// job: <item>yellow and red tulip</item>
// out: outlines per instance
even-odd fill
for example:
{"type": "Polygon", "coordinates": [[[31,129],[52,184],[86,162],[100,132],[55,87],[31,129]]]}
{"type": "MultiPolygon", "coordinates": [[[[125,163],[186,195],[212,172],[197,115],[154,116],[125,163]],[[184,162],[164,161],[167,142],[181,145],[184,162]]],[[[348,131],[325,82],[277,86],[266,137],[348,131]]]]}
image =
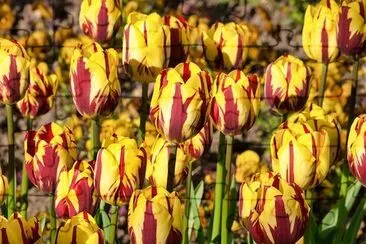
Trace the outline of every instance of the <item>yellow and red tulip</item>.
{"type": "Polygon", "coordinates": [[[225,24],[218,22],[212,26],[208,32],[203,32],[202,37],[203,49],[204,47],[203,53],[208,64],[212,67],[216,69],[223,69],[227,70],[238,69],[243,68],[243,66],[247,57],[248,49],[247,47],[248,43],[248,28],[243,24],[237,24],[232,22],[225,24]]]}
{"type": "Polygon", "coordinates": [[[212,141],[213,137],[213,125],[211,119],[209,118],[204,126],[198,134],[190,139],[184,142],[183,143],[184,150],[187,154],[196,159],[199,159],[204,153],[208,152],[211,146],[212,141]]]}
{"type": "Polygon", "coordinates": [[[170,28],[170,36],[171,54],[168,66],[170,67],[174,67],[178,64],[187,60],[188,53],[189,49],[189,28],[188,23],[183,16],[176,17],[172,16],[164,16],[163,18],[164,24],[170,28]]]}
{"type": "Polygon", "coordinates": [[[234,70],[228,74],[222,73],[218,74],[215,80],[212,91],[212,100],[211,117],[214,124],[219,131],[226,135],[232,135],[230,136],[241,134],[242,132],[251,128],[255,121],[259,111],[260,95],[260,82],[257,75],[250,75],[246,76],[241,70],[234,70]]]}
{"type": "Polygon", "coordinates": [[[17,104],[19,110],[23,117],[33,119],[50,111],[53,105],[58,85],[57,76],[53,74],[48,75],[48,69],[47,64],[41,63],[36,66],[35,65],[30,68],[29,73],[30,83],[25,95],[17,104]]]}
{"type": "Polygon", "coordinates": [[[235,178],[236,182],[241,183],[243,183],[249,181],[250,181],[251,177],[257,173],[261,173],[268,172],[268,168],[266,164],[262,163],[261,162],[260,156],[254,151],[250,150],[246,150],[238,155],[236,158],[236,163],[235,178]]]}
{"type": "Polygon", "coordinates": [[[56,188],[55,201],[55,211],[58,217],[65,218],[69,218],[81,212],[85,211],[91,214],[93,213],[97,200],[97,198],[94,190],[93,177],[93,167],[94,161],[90,162],[84,161],[76,161],[73,166],[69,171],[62,171],[59,176],[59,180],[56,188]]]}
{"type": "Polygon", "coordinates": [[[339,11],[339,7],[335,0],[322,0],[315,5],[309,5],[306,10],[304,20],[302,35],[302,41],[304,50],[306,54],[309,58],[314,60],[320,63],[330,63],[335,61],[338,56],[339,52],[337,42],[337,28],[339,11]]]}
{"type": "Polygon", "coordinates": [[[0,74],[0,102],[6,104],[13,104],[22,99],[25,94],[26,90],[28,86],[28,79],[29,57],[26,52],[23,46],[14,40],[12,41],[0,38],[0,59],[2,66],[0,74]]]}
{"type": "Polygon", "coordinates": [[[76,161],[77,157],[76,143],[72,132],[67,127],[63,127],[55,123],[49,123],[44,125],[37,131],[28,131],[25,136],[25,143],[24,141],[26,171],[31,182],[42,191],[45,192],[50,193],[55,191],[59,176],[61,171],[69,169],[74,162],[76,161]]]}
{"type": "Polygon", "coordinates": [[[353,55],[358,54],[365,48],[366,34],[366,3],[364,0],[349,1],[343,1],[340,7],[340,12],[338,22],[338,45],[341,52],[347,55],[353,55]]]}
{"type": "Polygon", "coordinates": [[[304,198],[304,194],[300,187],[293,183],[289,183],[270,171],[269,173],[257,174],[251,182],[242,184],[239,191],[239,216],[249,231],[252,237],[256,243],[271,244],[275,243],[288,244],[296,243],[303,235],[305,231],[309,217],[309,207],[304,198]]]}
{"type": "Polygon", "coordinates": [[[147,155],[144,148],[138,148],[135,140],[125,137],[113,136],[104,140],[102,147],[98,152],[95,166],[94,177],[94,182],[95,188],[101,199],[110,204],[120,206],[124,204],[127,204],[133,192],[138,188],[142,187],[145,176],[147,155]]]}
{"type": "MultiPolygon", "coordinates": [[[[161,137],[157,138],[151,149],[151,161],[149,159],[146,173],[146,177],[152,186],[166,187],[169,169],[169,158],[173,145],[161,137]]],[[[174,177],[174,186],[176,186],[184,179],[187,174],[188,164],[190,159],[189,155],[185,153],[183,145],[179,144],[177,147],[177,151],[175,164],[174,177]]]]}
{"type": "Polygon", "coordinates": [[[159,133],[169,141],[175,143],[180,143],[196,135],[203,127],[207,119],[210,108],[210,99],[209,94],[211,86],[211,78],[208,72],[202,70],[195,64],[191,62],[177,64],[175,68],[171,68],[163,70],[158,77],[157,77],[151,102],[150,113],[150,118],[159,133]]]}
{"type": "Polygon", "coordinates": [[[117,68],[119,60],[117,51],[113,49],[104,50],[97,42],[85,45],[82,45],[75,49],[71,62],[70,71],[71,90],[75,107],[81,115],[87,118],[92,118],[99,115],[110,115],[118,105],[121,93],[120,85],[117,72],[117,68]]]}
{"type": "Polygon", "coordinates": [[[140,244],[147,243],[152,244],[165,243],[169,244],[180,243],[182,239],[182,229],[183,207],[177,193],[175,192],[170,193],[162,187],[149,187],[143,190],[138,190],[134,192],[129,203],[128,220],[128,227],[131,243],[136,244],[140,244]]]}
{"type": "Polygon", "coordinates": [[[65,224],[57,230],[55,243],[58,244],[68,243],[81,244],[87,243],[100,244],[104,244],[104,238],[103,231],[99,228],[94,219],[91,215],[86,212],[82,212],[67,220],[65,224]]]}
{"type": "Polygon", "coordinates": [[[2,203],[6,196],[6,195],[8,188],[8,180],[6,176],[2,174],[2,171],[0,167],[0,204],[2,203]]]}
{"type": "Polygon", "coordinates": [[[281,124],[279,128],[273,135],[271,141],[271,153],[273,170],[278,173],[289,182],[298,184],[302,189],[306,189],[314,187],[322,182],[325,178],[331,165],[338,159],[340,151],[339,141],[340,137],[338,125],[333,118],[327,116],[321,117],[323,115],[320,107],[313,109],[311,108],[312,112],[307,113],[307,109],[302,113],[292,115],[285,123],[281,124]],[[315,111],[319,108],[321,110],[315,111]]]}
{"type": "Polygon", "coordinates": [[[286,113],[298,111],[304,107],[308,98],[310,87],[310,71],[301,60],[291,55],[283,55],[267,67],[265,75],[265,97],[272,110],[282,113],[286,113]]]}
{"type": "Polygon", "coordinates": [[[15,213],[7,219],[0,215],[0,240],[2,244],[39,243],[41,239],[41,232],[40,234],[41,228],[39,223],[36,218],[32,218],[28,220],[23,219],[19,213],[15,213]]]}
{"type": "Polygon", "coordinates": [[[366,114],[360,115],[354,120],[350,129],[347,146],[347,157],[350,170],[353,176],[357,178],[365,187],[366,183],[366,154],[366,145],[365,141],[366,123],[366,114]]]}
{"type": "Polygon", "coordinates": [[[170,51],[170,34],[169,27],[165,25],[162,19],[158,14],[154,13],[147,15],[135,12],[128,14],[127,23],[124,28],[122,54],[122,62],[126,72],[135,80],[141,82],[154,82],[157,76],[163,68],[167,68],[170,58],[171,49],[170,51]]]}
{"type": "Polygon", "coordinates": [[[102,42],[110,40],[118,29],[120,24],[120,19],[121,13],[119,3],[119,1],[113,0],[83,0],[81,4],[79,19],[79,23],[83,33],[91,37],[98,42],[102,42]]]}

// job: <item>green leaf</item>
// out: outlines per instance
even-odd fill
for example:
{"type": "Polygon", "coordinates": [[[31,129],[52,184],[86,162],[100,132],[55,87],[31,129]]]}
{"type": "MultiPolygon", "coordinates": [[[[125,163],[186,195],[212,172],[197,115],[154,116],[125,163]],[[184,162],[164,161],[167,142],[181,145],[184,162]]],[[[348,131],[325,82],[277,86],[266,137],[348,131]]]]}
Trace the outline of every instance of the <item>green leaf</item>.
{"type": "Polygon", "coordinates": [[[101,211],[101,215],[103,224],[104,236],[109,236],[111,229],[111,223],[110,219],[108,215],[105,211],[101,211]]]}
{"type": "MultiPolygon", "coordinates": [[[[237,185],[235,179],[235,177],[232,177],[230,188],[230,196],[232,200],[231,200],[229,208],[229,222],[232,226],[233,220],[234,222],[235,215],[237,211],[236,206],[237,208],[237,196],[238,192],[237,185]]],[[[230,231],[228,234],[228,239],[229,243],[232,243],[233,241],[233,233],[230,231]]]]}
{"type": "Polygon", "coordinates": [[[199,210],[198,210],[201,203],[202,197],[203,195],[204,185],[203,181],[201,181],[196,188],[195,190],[192,183],[191,185],[190,196],[195,196],[189,200],[190,202],[190,208],[188,224],[188,240],[190,240],[192,232],[193,228],[194,229],[198,232],[201,227],[201,224],[199,216],[199,210]]]}
{"type": "Polygon", "coordinates": [[[357,197],[362,185],[361,184],[359,181],[357,181],[348,189],[346,197],[345,206],[348,212],[350,211],[357,197]]]}
{"type": "Polygon", "coordinates": [[[364,195],[358,206],[356,210],[351,219],[350,224],[347,230],[346,230],[344,239],[342,243],[347,243],[351,244],[356,243],[356,239],[357,233],[360,227],[362,221],[366,213],[366,198],[364,195]]]}

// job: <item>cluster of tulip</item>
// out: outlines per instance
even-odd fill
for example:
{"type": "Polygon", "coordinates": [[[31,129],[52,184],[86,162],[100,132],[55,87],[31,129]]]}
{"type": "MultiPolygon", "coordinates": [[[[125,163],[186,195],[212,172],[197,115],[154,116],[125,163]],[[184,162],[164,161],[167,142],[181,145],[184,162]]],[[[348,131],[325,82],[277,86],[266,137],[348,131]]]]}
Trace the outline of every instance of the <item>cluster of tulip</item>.
{"type": "MultiPolygon", "coordinates": [[[[8,177],[3,176],[0,169],[0,201],[7,191],[7,215],[0,220],[0,240],[5,243],[39,243],[43,237],[39,218],[26,219],[28,180],[41,191],[50,195],[50,243],[115,243],[119,206],[128,205],[128,232],[132,243],[188,243],[192,238],[192,212],[197,211],[196,192],[192,182],[192,164],[211,148],[214,126],[220,134],[219,153],[216,171],[215,197],[210,242],[229,243],[232,220],[228,214],[236,209],[231,200],[237,198],[231,189],[234,136],[245,134],[254,124],[259,114],[262,84],[258,74],[245,74],[244,67],[250,52],[248,47],[256,42],[251,25],[242,23],[215,23],[210,28],[203,22],[191,28],[192,19],[186,21],[183,17],[148,15],[132,11],[125,17],[122,2],[113,0],[82,0],[79,18],[80,28],[86,36],[65,40],[64,45],[73,47],[72,52],[61,48],[59,59],[60,70],[52,75],[40,52],[29,55],[19,42],[0,39],[0,57],[4,65],[0,81],[0,102],[6,104],[8,124],[9,156],[8,177]],[[43,125],[36,131],[32,131],[32,120],[50,111],[64,70],[68,70],[73,102],[78,113],[91,122],[88,160],[79,156],[77,143],[77,132],[54,122],[43,125]],[[123,118],[120,126],[107,120],[121,102],[122,90],[119,76],[120,70],[133,80],[142,83],[140,122],[137,137],[129,131],[121,130],[123,118]],[[24,144],[25,155],[23,168],[21,214],[17,213],[14,150],[13,104],[29,122],[24,144]],[[105,48],[122,26],[122,53],[112,48],[105,48]],[[184,203],[177,187],[185,182],[186,186],[184,203]],[[154,83],[151,102],[149,98],[149,83],[154,83]],[[148,126],[154,127],[155,132],[149,135],[148,126]],[[56,216],[65,221],[58,226],[56,216]],[[112,123],[109,129],[99,127],[112,123]],[[100,123],[102,117],[107,119],[100,123]]],[[[360,115],[353,122],[359,60],[366,45],[366,4],[364,0],[344,1],[340,7],[334,0],[322,0],[316,5],[310,5],[306,11],[302,38],[304,50],[309,58],[323,64],[323,70],[317,104],[310,100],[311,70],[303,61],[289,54],[283,55],[267,66],[264,76],[264,98],[274,113],[283,115],[283,121],[272,135],[270,150],[272,171],[260,165],[260,157],[250,150],[237,157],[236,181],[241,183],[238,195],[238,210],[240,220],[256,243],[295,243],[305,235],[305,242],[315,238],[311,201],[306,201],[304,191],[308,193],[325,179],[331,166],[340,160],[342,153],[340,124],[322,108],[328,65],[336,60],[340,52],[354,57],[355,62],[349,119],[350,127],[347,146],[349,170],[362,184],[366,186],[365,153],[366,115],[360,115]]],[[[337,239],[341,238],[346,214],[340,214],[346,207],[340,202],[337,210],[340,217],[336,218],[337,239]]],[[[347,184],[341,188],[341,199],[346,199],[347,184]]],[[[346,179],[348,167],[343,167],[342,180],[346,179]]]]}

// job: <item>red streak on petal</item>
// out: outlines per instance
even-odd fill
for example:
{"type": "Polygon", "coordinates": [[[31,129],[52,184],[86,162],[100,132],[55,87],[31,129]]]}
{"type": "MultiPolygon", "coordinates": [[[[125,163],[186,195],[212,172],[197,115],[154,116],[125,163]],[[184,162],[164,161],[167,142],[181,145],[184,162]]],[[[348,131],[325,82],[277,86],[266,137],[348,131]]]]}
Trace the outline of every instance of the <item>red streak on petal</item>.
{"type": "Polygon", "coordinates": [[[158,236],[157,229],[157,221],[153,213],[153,203],[149,201],[146,202],[146,207],[144,215],[143,224],[142,231],[141,229],[142,235],[142,243],[150,243],[152,244],[157,243],[157,234],[158,236]]]}
{"type": "Polygon", "coordinates": [[[322,60],[324,63],[328,63],[329,59],[328,54],[329,43],[328,38],[328,34],[326,28],[326,20],[325,18],[324,23],[321,33],[321,37],[322,53],[322,60]]]}
{"type": "Polygon", "coordinates": [[[101,8],[99,14],[98,13],[97,31],[97,35],[96,37],[97,41],[106,41],[108,38],[108,27],[109,23],[108,18],[108,10],[106,6],[105,0],[102,0],[101,8]]]}
{"type": "Polygon", "coordinates": [[[294,181],[294,152],[292,140],[289,144],[289,166],[287,172],[288,170],[287,175],[287,180],[291,183],[295,182],[294,181]]]}

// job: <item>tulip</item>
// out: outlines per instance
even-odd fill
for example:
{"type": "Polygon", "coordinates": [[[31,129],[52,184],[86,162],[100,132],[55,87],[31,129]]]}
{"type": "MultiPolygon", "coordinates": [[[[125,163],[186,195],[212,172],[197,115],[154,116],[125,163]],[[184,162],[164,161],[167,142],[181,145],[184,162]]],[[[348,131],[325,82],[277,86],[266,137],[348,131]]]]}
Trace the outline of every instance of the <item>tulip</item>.
{"type": "Polygon", "coordinates": [[[103,141],[102,147],[98,152],[95,166],[94,181],[95,188],[101,199],[110,204],[120,206],[124,204],[127,204],[132,194],[137,188],[142,187],[145,175],[146,163],[146,154],[144,148],[138,148],[135,140],[126,137],[114,136],[103,141]]]}
{"type": "Polygon", "coordinates": [[[196,159],[199,159],[204,153],[208,152],[211,146],[212,141],[213,137],[213,125],[211,119],[208,119],[206,123],[199,133],[195,136],[188,140],[184,142],[183,141],[183,145],[185,153],[196,159]]]}
{"type": "Polygon", "coordinates": [[[338,56],[339,51],[337,45],[337,21],[339,13],[339,8],[335,0],[321,0],[318,4],[314,5],[308,5],[305,13],[303,30],[302,33],[302,41],[304,50],[306,54],[309,58],[314,60],[318,62],[327,64],[335,61],[338,56]]]}
{"type": "Polygon", "coordinates": [[[325,179],[330,167],[339,157],[339,143],[332,141],[339,139],[339,130],[338,126],[331,117],[325,117],[321,118],[321,111],[313,111],[309,113],[295,114],[288,119],[288,121],[280,125],[279,129],[273,135],[271,141],[271,148],[272,166],[274,171],[279,173],[286,180],[291,183],[295,183],[303,189],[312,188],[319,184],[325,179]]]}
{"type": "Polygon", "coordinates": [[[86,118],[93,118],[99,115],[108,115],[114,111],[118,104],[121,93],[117,72],[118,60],[118,53],[113,49],[104,50],[99,44],[95,42],[87,45],[82,45],[75,49],[71,62],[70,74],[71,88],[74,103],[79,113],[86,118]]]}
{"type": "Polygon", "coordinates": [[[257,75],[251,75],[245,76],[245,74],[239,70],[235,70],[227,74],[223,73],[219,73],[216,78],[213,88],[211,117],[217,129],[223,133],[223,134],[232,136],[240,134],[245,130],[249,130],[251,128],[255,121],[259,111],[260,89],[260,83],[257,75]]]}
{"type": "Polygon", "coordinates": [[[104,244],[104,237],[103,232],[98,226],[92,216],[86,212],[82,212],[67,220],[65,224],[57,230],[56,239],[55,243],[58,244],[68,243],[81,244],[87,243],[100,244],[104,244]]]}
{"type": "Polygon", "coordinates": [[[216,69],[224,69],[228,70],[237,69],[243,68],[243,66],[247,57],[248,49],[245,45],[248,45],[248,28],[243,24],[236,24],[232,22],[225,24],[218,22],[212,26],[208,32],[203,32],[202,37],[202,41],[204,49],[203,52],[206,60],[210,66],[216,69]]]}
{"type": "Polygon", "coordinates": [[[182,142],[196,135],[203,127],[207,119],[210,108],[210,100],[209,93],[211,86],[211,78],[208,72],[202,70],[195,64],[191,62],[178,64],[174,69],[170,68],[162,71],[160,75],[157,77],[152,98],[150,110],[150,118],[153,123],[160,134],[164,136],[169,142],[178,143],[182,142]]]}
{"type": "Polygon", "coordinates": [[[270,172],[268,173],[258,174],[254,177],[252,182],[242,184],[239,191],[239,215],[256,243],[271,244],[275,243],[288,244],[296,243],[304,234],[309,217],[309,213],[310,209],[304,198],[304,194],[300,187],[295,184],[287,182],[274,173],[270,172]]]}
{"type": "Polygon", "coordinates": [[[338,46],[341,52],[347,55],[355,55],[360,53],[365,46],[366,36],[366,2],[363,0],[358,0],[349,2],[343,1],[340,8],[340,12],[338,22],[338,46]]]}
{"type": "Polygon", "coordinates": [[[119,1],[113,0],[83,0],[81,4],[79,19],[80,26],[84,34],[91,37],[95,40],[99,42],[104,42],[110,40],[118,29],[120,24],[120,19],[121,13],[119,3],[119,1]]]}
{"type": "Polygon", "coordinates": [[[305,105],[308,98],[310,87],[310,72],[309,70],[300,59],[290,55],[285,55],[280,57],[274,62],[267,67],[265,75],[265,97],[272,110],[282,113],[287,113],[301,110],[305,105]]]}
{"type": "Polygon", "coordinates": [[[169,62],[171,50],[170,49],[171,44],[170,41],[170,32],[168,26],[164,25],[163,21],[159,15],[155,13],[148,15],[140,14],[142,13],[133,12],[128,15],[127,23],[124,28],[122,54],[122,60],[125,70],[134,80],[145,83],[154,82],[157,76],[163,68],[166,68],[169,62]]]}
{"type": "Polygon", "coordinates": [[[128,218],[128,227],[131,243],[135,244],[150,243],[148,244],[168,243],[166,244],[180,243],[182,238],[182,228],[183,208],[177,192],[170,193],[163,188],[159,187],[149,187],[142,190],[138,190],[134,192],[129,203],[128,218]]]}
{"type": "Polygon", "coordinates": [[[67,218],[74,216],[79,213],[85,211],[91,214],[93,213],[96,203],[97,199],[94,193],[93,174],[93,166],[94,162],[80,161],[76,161],[70,171],[62,171],[60,174],[59,179],[56,190],[55,201],[55,207],[56,213],[58,217],[67,218]]]}
{"type": "Polygon", "coordinates": [[[19,213],[15,213],[10,216],[8,220],[2,216],[0,216],[0,239],[2,244],[35,243],[40,242],[41,238],[40,230],[41,230],[40,224],[36,218],[29,219],[28,221],[22,218],[22,217],[19,213]]]}
{"type": "Polygon", "coordinates": [[[65,128],[53,122],[44,125],[37,131],[28,131],[25,136],[24,149],[25,147],[25,163],[28,176],[31,182],[42,191],[47,193],[51,193],[55,191],[59,176],[61,171],[69,169],[77,158],[76,143],[72,133],[66,126],[65,128]]]}
{"type": "MultiPolygon", "coordinates": [[[[169,158],[173,145],[161,137],[158,137],[152,147],[151,152],[151,159],[152,160],[148,161],[147,168],[146,177],[149,181],[151,185],[161,187],[167,187],[167,179],[169,171],[169,158]]],[[[188,164],[190,160],[190,156],[185,153],[183,145],[178,145],[177,150],[175,165],[174,176],[174,187],[180,184],[187,174],[187,170],[188,164]]]]}
{"type": "Polygon", "coordinates": [[[5,39],[0,39],[0,58],[2,66],[2,70],[0,74],[0,102],[6,104],[13,104],[22,99],[25,94],[26,90],[28,86],[28,77],[29,57],[26,52],[23,46],[21,46],[18,42],[14,41],[10,41],[5,39]]]}
{"type": "Polygon", "coordinates": [[[357,117],[353,122],[350,129],[347,145],[347,157],[350,170],[353,176],[357,178],[365,187],[366,184],[366,174],[365,167],[366,159],[365,155],[366,151],[365,137],[366,127],[366,115],[362,114],[357,117]]]}
{"type": "Polygon", "coordinates": [[[188,23],[183,16],[176,17],[172,16],[164,16],[163,18],[164,24],[170,28],[170,36],[171,54],[168,67],[173,67],[182,62],[185,62],[187,59],[189,48],[189,28],[188,23]]]}
{"type": "Polygon", "coordinates": [[[57,90],[58,85],[57,80],[57,76],[53,74],[47,76],[48,70],[47,64],[41,63],[36,66],[32,66],[29,71],[30,75],[30,84],[25,94],[24,98],[20,100],[17,104],[19,110],[23,117],[33,119],[48,112],[52,107],[55,99],[55,95],[57,90]]]}
{"type": "Polygon", "coordinates": [[[1,18],[0,21],[2,24],[0,27],[0,31],[3,32],[9,31],[12,27],[14,23],[15,19],[15,13],[13,12],[11,7],[9,3],[4,2],[0,4],[0,14],[1,18]]]}
{"type": "Polygon", "coordinates": [[[1,204],[6,196],[6,193],[8,189],[8,180],[6,176],[2,174],[2,171],[0,167],[0,204],[1,204]]]}
{"type": "Polygon", "coordinates": [[[268,172],[268,168],[266,164],[261,163],[261,160],[259,155],[254,151],[250,150],[246,150],[238,155],[236,159],[236,167],[235,178],[236,182],[243,183],[249,181],[250,181],[251,177],[257,173],[261,173],[268,172]]]}

